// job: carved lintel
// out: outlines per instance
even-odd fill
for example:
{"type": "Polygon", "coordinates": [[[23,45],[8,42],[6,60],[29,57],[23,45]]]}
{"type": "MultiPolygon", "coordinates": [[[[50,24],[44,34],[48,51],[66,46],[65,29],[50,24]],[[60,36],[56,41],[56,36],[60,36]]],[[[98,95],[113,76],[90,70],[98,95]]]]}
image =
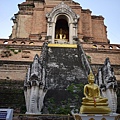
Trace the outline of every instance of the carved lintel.
{"type": "Polygon", "coordinates": [[[47,19],[48,17],[48,22],[52,21],[53,16],[57,15],[58,14],[67,14],[72,16],[74,23],[77,23],[78,19],[80,16],[75,13],[70,7],[63,2],[61,2],[61,3],[54,7],[51,12],[46,14],[47,19]]]}

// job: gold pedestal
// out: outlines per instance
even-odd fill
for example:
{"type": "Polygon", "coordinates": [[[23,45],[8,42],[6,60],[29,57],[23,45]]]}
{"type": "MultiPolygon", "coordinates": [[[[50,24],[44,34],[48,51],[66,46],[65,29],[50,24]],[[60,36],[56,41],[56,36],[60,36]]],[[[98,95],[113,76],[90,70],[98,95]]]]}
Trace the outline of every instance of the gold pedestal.
{"type": "Polygon", "coordinates": [[[107,106],[95,106],[97,107],[93,106],[90,106],[82,105],[80,109],[80,113],[83,114],[107,114],[111,112],[110,108],[107,106]]]}

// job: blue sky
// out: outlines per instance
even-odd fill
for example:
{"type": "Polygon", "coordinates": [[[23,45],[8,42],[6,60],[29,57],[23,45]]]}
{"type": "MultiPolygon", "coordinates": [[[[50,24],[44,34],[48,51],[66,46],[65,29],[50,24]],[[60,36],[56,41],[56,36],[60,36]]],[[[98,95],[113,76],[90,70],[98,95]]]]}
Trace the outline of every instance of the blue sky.
{"type": "MultiPolygon", "coordinates": [[[[74,0],[79,3],[83,9],[90,9],[92,11],[92,15],[101,15],[106,19],[104,20],[106,27],[107,25],[107,31],[108,39],[109,39],[111,44],[120,44],[120,34],[119,30],[120,26],[120,0],[74,0]]],[[[1,2],[0,13],[1,17],[0,18],[0,38],[8,38],[12,31],[12,26],[13,24],[11,20],[10,20],[14,15],[14,14],[18,12],[18,7],[17,5],[25,1],[26,0],[2,0],[1,2]]]]}

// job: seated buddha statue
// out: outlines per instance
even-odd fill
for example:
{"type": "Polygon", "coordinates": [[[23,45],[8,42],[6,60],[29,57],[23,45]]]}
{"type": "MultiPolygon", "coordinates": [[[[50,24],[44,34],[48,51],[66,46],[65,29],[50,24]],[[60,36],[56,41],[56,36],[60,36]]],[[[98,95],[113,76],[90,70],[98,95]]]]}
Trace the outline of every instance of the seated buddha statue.
{"type": "Polygon", "coordinates": [[[103,114],[103,113],[107,114],[105,113],[110,113],[111,111],[109,107],[108,106],[108,102],[107,104],[108,99],[106,98],[102,98],[104,97],[100,96],[100,92],[99,87],[97,84],[94,84],[94,75],[92,73],[91,71],[90,74],[88,76],[88,80],[89,84],[86,84],[84,87],[84,93],[85,97],[81,99],[83,100],[82,105],[80,109],[80,113],[90,113],[94,114],[95,113],[99,113],[103,114]]]}
{"type": "Polygon", "coordinates": [[[60,28],[60,32],[59,35],[60,39],[63,39],[63,32],[62,28],[60,28]]]}

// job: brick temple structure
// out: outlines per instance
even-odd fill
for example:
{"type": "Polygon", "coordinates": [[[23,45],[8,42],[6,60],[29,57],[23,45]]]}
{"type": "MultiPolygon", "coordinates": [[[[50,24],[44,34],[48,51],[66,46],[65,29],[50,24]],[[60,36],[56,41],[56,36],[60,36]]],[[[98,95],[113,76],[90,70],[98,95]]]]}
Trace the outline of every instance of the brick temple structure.
{"type": "MultiPolygon", "coordinates": [[[[106,58],[109,57],[111,64],[114,69],[115,75],[119,84],[120,78],[120,44],[111,44],[107,37],[107,28],[104,23],[104,17],[100,16],[92,15],[92,10],[82,8],[79,3],[71,0],[61,1],[63,0],[26,0],[26,1],[18,5],[19,9],[18,13],[16,13],[12,19],[14,24],[12,27],[12,32],[9,39],[0,38],[0,77],[1,93],[4,97],[4,88],[8,94],[7,87],[5,88],[3,87],[8,86],[9,81],[11,85],[16,86],[16,91],[18,88],[22,89],[23,84],[19,84],[19,82],[22,83],[25,79],[28,67],[32,63],[33,59],[36,54],[40,55],[42,47],[44,42],[55,44],[77,44],[78,40],[80,42],[83,49],[87,56],[95,75],[97,72],[99,67],[103,65],[106,58]]],[[[6,103],[4,103],[4,99],[0,106],[3,104],[9,105],[6,103]]],[[[11,94],[14,93],[11,89],[11,94]]],[[[24,102],[23,98],[21,101],[24,102]]],[[[11,103],[12,105],[12,100],[11,103]]]]}

